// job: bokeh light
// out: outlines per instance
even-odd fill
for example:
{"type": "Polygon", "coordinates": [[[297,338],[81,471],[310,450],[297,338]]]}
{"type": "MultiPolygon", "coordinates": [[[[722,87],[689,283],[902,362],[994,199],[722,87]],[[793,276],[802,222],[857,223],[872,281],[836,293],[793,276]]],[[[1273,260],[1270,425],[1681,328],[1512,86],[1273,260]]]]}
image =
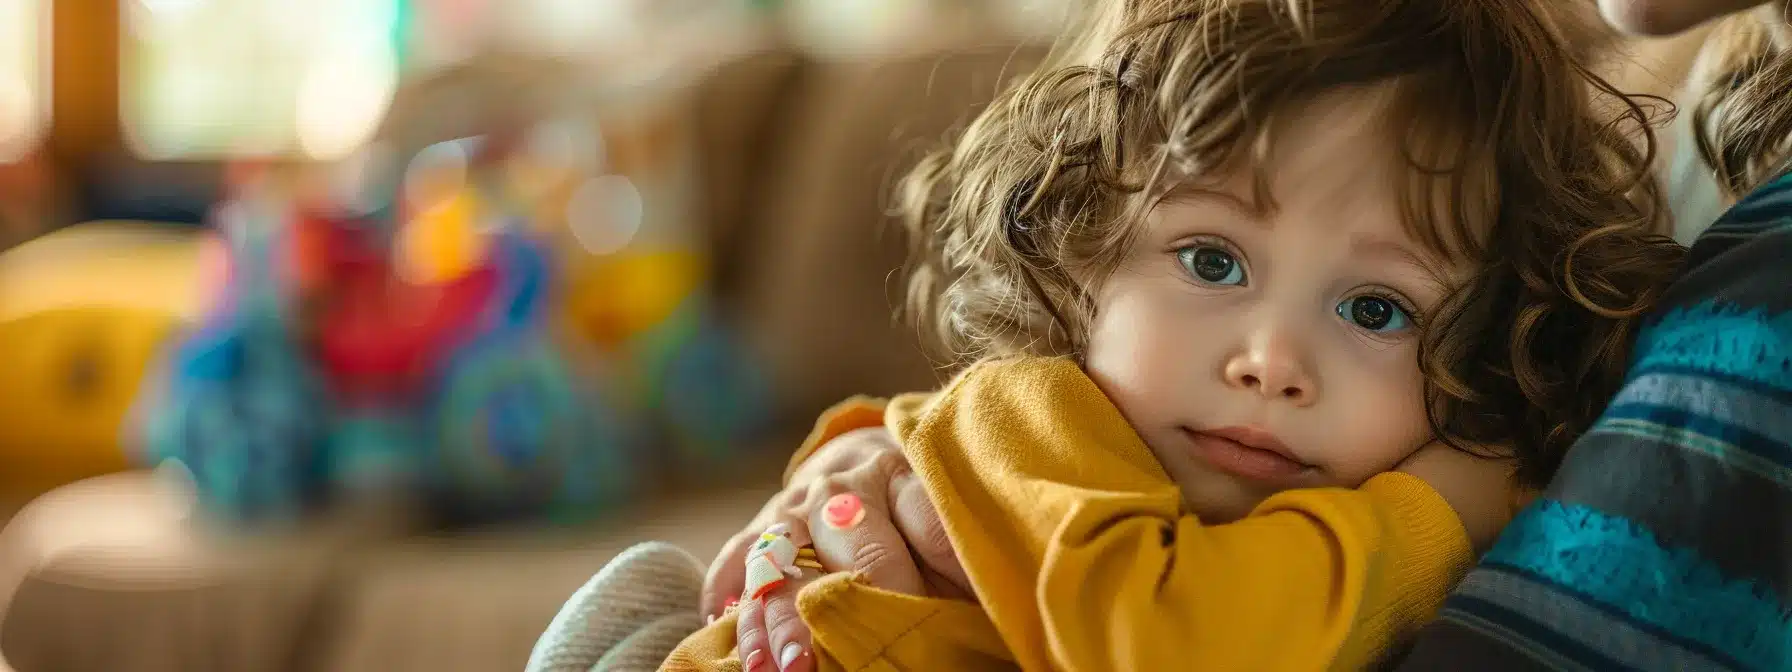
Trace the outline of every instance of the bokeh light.
{"type": "Polygon", "coordinates": [[[389,106],[398,83],[397,62],[390,49],[372,48],[363,53],[349,53],[324,57],[313,64],[299,89],[296,127],[300,146],[307,155],[319,159],[336,159],[347,155],[372,138],[389,106]]]}
{"type": "Polygon", "coordinates": [[[448,200],[463,190],[467,183],[470,156],[465,141],[448,141],[429,146],[419,152],[408,164],[404,180],[404,195],[408,207],[417,210],[425,210],[448,200]]]}
{"type": "Polygon", "coordinates": [[[643,215],[642,197],[636,185],[627,177],[619,175],[604,175],[589,179],[578,187],[568,202],[566,215],[567,223],[574,237],[587,252],[596,255],[612,254],[625,248],[634,238],[641,226],[643,215]]]}
{"type": "Polygon", "coordinates": [[[119,99],[126,137],[138,153],[150,159],[205,159],[231,156],[297,154],[326,159],[342,157],[373,134],[393,95],[400,75],[396,42],[399,0],[126,0],[121,50],[123,65],[119,99]]]}

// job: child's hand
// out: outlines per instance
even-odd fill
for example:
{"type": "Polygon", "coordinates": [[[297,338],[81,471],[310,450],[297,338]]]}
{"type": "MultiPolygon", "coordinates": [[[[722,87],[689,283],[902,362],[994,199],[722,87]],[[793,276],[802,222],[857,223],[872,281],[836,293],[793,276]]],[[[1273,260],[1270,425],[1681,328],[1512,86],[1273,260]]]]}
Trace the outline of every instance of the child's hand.
{"type": "Polygon", "coordinates": [[[1399,465],[1397,469],[1426,481],[1448,502],[1463,524],[1477,553],[1490,546],[1512,516],[1512,461],[1508,459],[1492,459],[1475,456],[1441,443],[1431,443],[1421,448],[1399,465]]]}
{"type": "Polygon", "coordinates": [[[736,595],[739,599],[738,648],[748,671],[778,669],[789,671],[813,669],[814,661],[808,629],[799,617],[794,600],[800,588],[821,575],[812,569],[781,576],[765,567],[777,565],[790,550],[777,541],[766,544],[763,549],[786,551],[769,561],[752,557],[768,528],[785,535],[798,549],[813,544],[815,555],[826,572],[857,571],[867,583],[884,589],[915,594],[968,594],[962,568],[956,564],[937,517],[919,482],[912,477],[896,443],[884,429],[866,429],[845,434],[826,445],[794,474],[790,485],[770,502],[746,529],[727,544],[710,569],[704,593],[704,613],[717,617],[736,595]],[[939,576],[926,576],[914,558],[928,556],[939,576]],[[748,575],[749,559],[762,565],[748,575]]]}

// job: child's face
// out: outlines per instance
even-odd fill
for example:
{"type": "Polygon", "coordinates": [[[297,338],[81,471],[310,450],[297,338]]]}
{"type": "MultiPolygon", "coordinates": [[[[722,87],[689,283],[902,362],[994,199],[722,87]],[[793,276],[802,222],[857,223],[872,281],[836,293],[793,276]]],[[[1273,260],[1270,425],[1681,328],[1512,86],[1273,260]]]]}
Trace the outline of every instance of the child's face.
{"type": "Polygon", "coordinates": [[[1193,513],[1217,522],[1237,519],[1274,492],[1293,488],[1334,485],[1352,487],[1393,467],[1432,437],[1424,411],[1417,324],[1462,277],[1463,270],[1440,263],[1404,231],[1396,182],[1406,171],[1390,136],[1377,121],[1382,108],[1364,95],[1324,100],[1277,129],[1276,152],[1266,167],[1276,211],[1265,214],[1252,212],[1248,170],[1210,191],[1179,194],[1156,206],[1121,269],[1100,288],[1086,359],[1089,373],[1132,423],[1180,487],[1193,513]]]}

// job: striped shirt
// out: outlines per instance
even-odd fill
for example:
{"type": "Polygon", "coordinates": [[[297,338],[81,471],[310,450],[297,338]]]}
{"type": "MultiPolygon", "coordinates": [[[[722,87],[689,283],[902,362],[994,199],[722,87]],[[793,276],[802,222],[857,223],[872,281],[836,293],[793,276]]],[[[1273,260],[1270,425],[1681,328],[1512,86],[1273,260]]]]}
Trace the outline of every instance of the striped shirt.
{"type": "Polygon", "coordinates": [[[1575,444],[1542,499],[1522,511],[1445,604],[1439,619],[1422,632],[1400,669],[1475,670],[1691,670],[1714,669],[1792,670],[1792,463],[1792,175],[1786,175],[1744,198],[1697,239],[1683,271],[1641,331],[1627,381],[1595,427],[1575,444]]]}

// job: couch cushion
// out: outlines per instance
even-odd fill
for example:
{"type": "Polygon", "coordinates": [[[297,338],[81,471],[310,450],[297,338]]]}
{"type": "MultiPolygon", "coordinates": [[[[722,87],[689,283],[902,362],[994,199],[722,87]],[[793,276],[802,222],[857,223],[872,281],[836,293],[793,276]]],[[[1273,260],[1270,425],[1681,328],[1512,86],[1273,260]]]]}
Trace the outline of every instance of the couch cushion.
{"type": "Polygon", "coordinates": [[[5,615],[0,640],[7,661],[20,670],[100,670],[170,672],[288,669],[291,658],[317,634],[311,620],[314,602],[332,576],[336,557],[359,541],[389,537],[403,522],[364,509],[343,517],[265,535],[221,535],[194,521],[192,488],[171,472],[119,473],[74,483],[39,497],[14,517],[0,535],[0,610],[5,615]]]}
{"type": "Polygon", "coordinates": [[[784,422],[802,422],[837,400],[853,394],[889,394],[935,386],[941,379],[923,352],[915,330],[894,318],[904,290],[898,270],[905,258],[906,242],[888,217],[893,181],[953,128],[968,122],[1004,85],[1040,59],[1041,49],[992,47],[941,55],[909,57],[885,63],[819,63],[805,70],[779,115],[776,140],[761,169],[763,194],[746,231],[737,237],[746,266],[739,274],[742,309],[752,342],[774,371],[784,422]]]}
{"type": "Polygon", "coordinates": [[[764,200],[765,156],[785,119],[790,92],[807,65],[793,50],[774,48],[747,54],[719,65],[699,81],[692,96],[703,201],[700,206],[714,264],[712,277],[719,300],[732,303],[745,258],[738,252],[739,237],[747,230],[752,214],[764,200]]]}
{"type": "Polygon", "coordinates": [[[739,531],[775,491],[768,482],[633,509],[633,514],[595,530],[555,533],[524,529],[491,532],[450,539],[414,539],[370,549],[344,563],[336,590],[317,619],[332,626],[319,658],[303,668],[336,672],[480,672],[521,668],[536,641],[567,599],[610,559],[632,544],[650,540],[667,541],[705,559],[712,557],[729,536],[739,531]]]}

